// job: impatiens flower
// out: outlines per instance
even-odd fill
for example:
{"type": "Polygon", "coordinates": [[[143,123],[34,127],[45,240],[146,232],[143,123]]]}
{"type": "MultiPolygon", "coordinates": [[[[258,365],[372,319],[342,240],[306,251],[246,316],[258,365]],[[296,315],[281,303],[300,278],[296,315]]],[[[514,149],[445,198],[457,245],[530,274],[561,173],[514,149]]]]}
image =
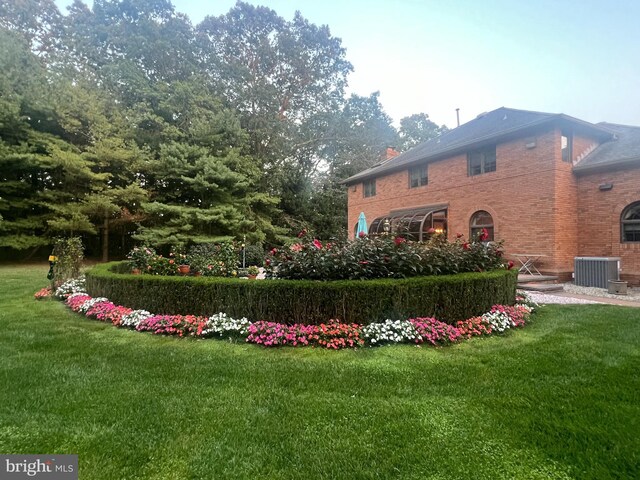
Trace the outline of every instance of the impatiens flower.
{"type": "Polygon", "coordinates": [[[318,239],[314,239],[313,241],[313,245],[318,249],[322,249],[322,244],[318,239]]]}

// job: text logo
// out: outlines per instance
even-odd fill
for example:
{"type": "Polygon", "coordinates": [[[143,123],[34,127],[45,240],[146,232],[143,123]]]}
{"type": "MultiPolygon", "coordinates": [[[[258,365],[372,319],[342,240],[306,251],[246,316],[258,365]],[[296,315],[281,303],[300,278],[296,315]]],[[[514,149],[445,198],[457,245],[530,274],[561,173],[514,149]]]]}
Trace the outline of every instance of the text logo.
{"type": "Polygon", "coordinates": [[[28,480],[32,479],[55,480],[78,480],[78,455],[21,455],[0,455],[0,480],[28,480]]]}

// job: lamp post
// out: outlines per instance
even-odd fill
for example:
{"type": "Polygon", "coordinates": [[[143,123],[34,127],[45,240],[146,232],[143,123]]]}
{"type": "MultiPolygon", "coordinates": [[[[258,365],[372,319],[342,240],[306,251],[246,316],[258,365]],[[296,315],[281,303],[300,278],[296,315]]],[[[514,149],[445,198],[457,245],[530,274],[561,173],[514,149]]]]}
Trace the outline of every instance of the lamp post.
{"type": "Polygon", "coordinates": [[[246,267],[246,251],[245,247],[246,243],[246,235],[243,235],[242,252],[242,268],[245,269],[246,267]]]}
{"type": "Polygon", "coordinates": [[[388,235],[391,229],[391,226],[389,221],[388,218],[385,218],[383,225],[384,234],[387,235],[388,235]]]}

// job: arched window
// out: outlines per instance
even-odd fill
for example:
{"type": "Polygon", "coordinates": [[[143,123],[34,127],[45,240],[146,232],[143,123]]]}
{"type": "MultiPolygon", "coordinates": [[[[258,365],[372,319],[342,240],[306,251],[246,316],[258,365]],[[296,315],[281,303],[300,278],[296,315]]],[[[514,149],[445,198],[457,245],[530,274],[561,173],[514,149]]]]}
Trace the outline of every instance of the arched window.
{"type": "Polygon", "coordinates": [[[623,211],[621,217],[621,242],[640,242],[640,201],[628,205],[623,211]]]}
{"type": "Polygon", "coordinates": [[[494,241],[494,223],[491,214],[485,211],[481,210],[476,212],[471,216],[470,223],[470,239],[475,239],[483,229],[486,229],[488,233],[488,237],[486,241],[494,241]]]}

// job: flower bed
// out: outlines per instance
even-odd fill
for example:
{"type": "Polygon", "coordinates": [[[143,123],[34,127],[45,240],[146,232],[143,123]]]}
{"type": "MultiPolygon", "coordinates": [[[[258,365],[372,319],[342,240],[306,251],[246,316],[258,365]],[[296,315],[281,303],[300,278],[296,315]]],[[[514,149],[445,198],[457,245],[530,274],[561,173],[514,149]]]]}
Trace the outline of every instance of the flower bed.
{"type": "MultiPolygon", "coordinates": [[[[525,296],[518,297],[521,302],[514,306],[494,305],[489,312],[451,325],[433,318],[413,318],[370,323],[366,325],[331,320],[317,325],[291,324],[261,321],[251,322],[245,318],[234,319],[223,313],[207,316],[185,315],[160,315],[115,304],[106,298],[94,298],[82,291],[66,294],[65,303],[74,311],[97,320],[111,323],[115,326],[150,333],[183,337],[206,338],[214,337],[241,340],[266,347],[287,346],[311,346],[330,349],[339,349],[402,343],[421,345],[443,346],[460,342],[471,337],[490,335],[525,326],[536,306],[525,296]]],[[[69,285],[63,285],[64,291],[79,290],[69,285]]]]}
{"type": "Polygon", "coordinates": [[[388,318],[408,318],[435,317],[450,324],[485,313],[495,304],[511,305],[515,302],[517,271],[504,269],[492,271],[395,279],[320,281],[275,279],[260,281],[212,277],[169,277],[120,273],[123,263],[97,265],[87,272],[87,290],[92,296],[109,298],[115,303],[136,309],[185,315],[206,315],[212,312],[224,312],[234,318],[245,317],[252,321],[283,322],[289,324],[321,324],[332,318],[347,323],[363,324],[382,321],[388,318]]]}

